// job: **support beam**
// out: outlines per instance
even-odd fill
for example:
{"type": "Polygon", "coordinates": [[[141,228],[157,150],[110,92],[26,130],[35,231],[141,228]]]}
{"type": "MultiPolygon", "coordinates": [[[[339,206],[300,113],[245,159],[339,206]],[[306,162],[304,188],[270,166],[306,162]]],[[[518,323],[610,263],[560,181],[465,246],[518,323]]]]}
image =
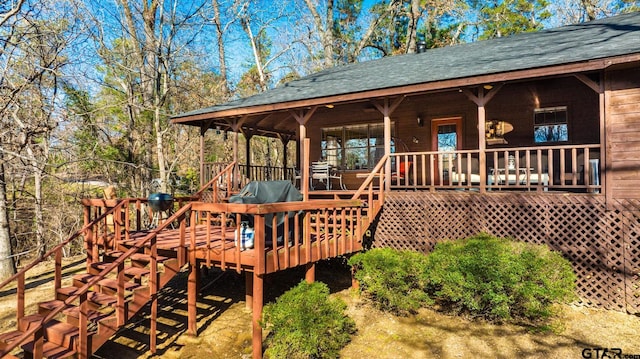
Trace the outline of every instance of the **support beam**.
{"type": "MultiPolygon", "coordinates": [[[[198,269],[194,259],[193,261],[190,261],[188,269],[188,283],[187,287],[188,293],[187,299],[188,315],[188,319],[187,334],[195,336],[197,335],[197,275],[198,269]]],[[[194,253],[189,256],[195,257],[194,253]]]]}
{"type": "Polygon", "coordinates": [[[214,120],[209,120],[204,123],[200,129],[200,151],[199,155],[200,167],[200,188],[207,182],[204,177],[209,177],[204,175],[204,170],[205,152],[204,147],[205,149],[205,135],[207,131],[211,126],[214,120]]]}
{"type": "Polygon", "coordinates": [[[599,83],[591,79],[585,75],[583,74],[574,74],[574,78],[575,77],[589,87],[595,92],[599,94],[603,92],[602,79],[599,83]]]}
{"type": "MultiPolygon", "coordinates": [[[[303,201],[309,201],[309,186],[310,180],[309,165],[310,167],[309,158],[310,139],[304,137],[302,145],[304,149],[303,153],[307,154],[302,158],[301,186],[303,197],[303,201]]],[[[305,223],[308,221],[310,216],[305,216],[305,223]]]]}
{"type": "Polygon", "coordinates": [[[246,308],[250,310],[251,310],[253,305],[253,282],[254,284],[253,277],[254,273],[245,271],[245,296],[246,308]]]}
{"type": "Polygon", "coordinates": [[[288,144],[292,138],[292,136],[279,134],[278,137],[280,140],[283,146],[283,163],[284,173],[286,176],[288,157],[288,144]]]}
{"type": "Polygon", "coordinates": [[[251,172],[249,169],[251,165],[251,140],[254,135],[254,131],[244,131],[245,143],[246,166],[247,174],[249,180],[254,180],[251,176],[251,172]]]}
{"type": "Polygon", "coordinates": [[[232,190],[238,190],[239,184],[239,180],[240,176],[238,168],[238,162],[239,158],[238,154],[239,148],[238,150],[239,144],[239,133],[242,125],[246,120],[249,116],[244,116],[239,119],[234,119],[231,128],[234,132],[233,151],[233,160],[236,164],[233,169],[232,182],[232,190]]]}
{"type": "Polygon", "coordinates": [[[307,283],[314,283],[315,281],[315,271],[316,267],[315,262],[311,262],[313,263],[307,263],[306,266],[305,278],[307,283]]]}
{"type": "Polygon", "coordinates": [[[262,359],[262,328],[260,323],[263,307],[263,284],[264,280],[263,276],[253,272],[253,294],[252,333],[252,354],[253,359],[262,359]]]}

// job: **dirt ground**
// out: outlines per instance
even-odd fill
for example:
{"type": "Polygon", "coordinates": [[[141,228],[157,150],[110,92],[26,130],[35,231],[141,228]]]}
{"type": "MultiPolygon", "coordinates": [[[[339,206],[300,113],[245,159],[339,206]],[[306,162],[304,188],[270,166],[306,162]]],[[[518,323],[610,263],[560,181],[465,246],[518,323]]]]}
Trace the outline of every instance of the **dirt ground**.
{"type": "MultiPolygon", "coordinates": [[[[542,331],[518,325],[498,325],[446,315],[426,309],[411,317],[399,317],[379,311],[367,304],[350,287],[349,271],[339,262],[319,264],[316,279],[328,284],[333,294],[348,303],[347,314],[355,320],[358,330],[352,341],[341,353],[342,358],[502,358],[593,358],[602,357],[603,350],[598,348],[620,348],[623,354],[640,354],[640,317],[619,312],[572,306],[561,306],[561,313],[551,325],[552,330],[542,331]]],[[[152,357],[175,358],[251,358],[251,312],[246,307],[244,295],[244,277],[234,272],[213,271],[204,277],[203,288],[198,304],[198,320],[199,336],[186,336],[186,273],[182,273],[161,293],[158,341],[159,347],[155,356],[148,351],[148,322],[143,315],[118,333],[93,356],[97,358],[145,358],[152,357]]],[[[268,276],[265,281],[265,302],[271,301],[304,278],[304,272],[298,268],[280,274],[268,276]]],[[[42,266],[28,281],[27,302],[32,304],[48,299],[53,287],[47,267],[42,266]]],[[[0,329],[4,331],[15,326],[15,296],[10,288],[0,290],[0,329]]],[[[65,266],[64,274],[68,276],[82,269],[83,259],[75,259],[65,266]]]]}

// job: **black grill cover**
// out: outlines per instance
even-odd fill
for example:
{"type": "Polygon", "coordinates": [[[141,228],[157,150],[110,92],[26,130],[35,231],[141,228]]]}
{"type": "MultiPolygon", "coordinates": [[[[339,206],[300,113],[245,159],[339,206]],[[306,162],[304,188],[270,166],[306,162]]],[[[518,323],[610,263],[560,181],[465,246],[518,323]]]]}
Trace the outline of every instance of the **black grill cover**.
{"type": "MultiPolygon", "coordinates": [[[[301,201],[303,198],[302,194],[293,185],[290,181],[254,181],[249,183],[241,190],[239,194],[233,195],[229,198],[229,203],[254,204],[261,204],[283,202],[301,201]]],[[[273,238],[273,230],[272,226],[273,220],[273,214],[267,214],[265,217],[265,234],[266,246],[271,246],[273,238]]],[[[285,213],[276,213],[277,233],[277,240],[278,244],[283,244],[284,234],[284,223],[285,213]]],[[[250,227],[254,227],[253,215],[243,216],[243,221],[247,221],[250,227]]],[[[289,239],[293,241],[293,235],[294,221],[290,220],[288,229],[289,233],[289,239]]],[[[296,212],[291,211],[286,214],[292,219],[296,212]]]]}

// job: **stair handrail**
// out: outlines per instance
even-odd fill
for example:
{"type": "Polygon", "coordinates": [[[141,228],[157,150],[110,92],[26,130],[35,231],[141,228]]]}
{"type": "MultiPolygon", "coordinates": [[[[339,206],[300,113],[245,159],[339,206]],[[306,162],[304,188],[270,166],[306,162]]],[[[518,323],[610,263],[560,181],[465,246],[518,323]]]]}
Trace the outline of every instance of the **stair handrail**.
{"type": "Polygon", "coordinates": [[[64,241],[57,245],[40,257],[21,269],[21,270],[7,279],[0,283],[0,289],[12,282],[19,276],[25,273],[36,265],[40,263],[47,258],[62,248],[81,235],[89,229],[97,224],[116,211],[121,209],[122,205],[127,200],[118,200],[119,202],[116,206],[112,207],[106,212],[99,216],[98,218],[87,224],[77,231],[64,241]]]}
{"type": "Polygon", "coordinates": [[[217,201],[219,188],[216,184],[222,180],[223,176],[226,176],[227,193],[230,193],[232,189],[232,185],[233,171],[235,167],[237,162],[233,161],[217,174],[208,182],[199,189],[193,196],[201,200],[204,192],[211,188],[213,193],[213,202],[217,201]]]}
{"type": "Polygon", "coordinates": [[[385,165],[391,156],[385,154],[376,165],[352,197],[352,199],[360,199],[366,192],[367,196],[367,204],[370,208],[369,216],[371,221],[376,216],[384,201],[385,191],[384,192],[385,165]],[[377,176],[379,187],[377,190],[377,199],[374,195],[375,190],[373,183],[377,176]]]}
{"type": "MultiPolygon", "coordinates": [[[[172,222],[185,215],[191,208],[191,202],[184,206],[144,237],[135,242],[132,247],[107,266],[98,274],[77,290],[64,301],[65,305],[69,304],[81,296],[84,296],[84,300],[81,300],[80,306],[86,306],[87,299],[86,294],[90,288],[116,268],[123,264],[125,260],[142,248],[149,241],[156,238],[158,233],[168,227],[172,222]]],[[[59,306],[53,310],[37,324],[33,323],[34,325],[0,351],[0,357],[6,355],[37,331],[42,329],[44,324],[49,321],[64,309],[65,306],[59,306]]],[[[115,207],[91,223],[97,222],[117,207],[115,207]]],[[[152,262],[151,267],[153,268],[157,258],[152,257],[152,262]]],[[[81,318],[87,311],[81,308],[80,313],[81,318]]],[[[80,337],[80,342],[86,342],[86,338],[80,337]]],[[[157,294],[150,291],[150,298],[157,294]]],[[[121,201],[129,203],[126,199],[121,201]]],[[[89,225],[82,228],[86,231],[85,227],[89,227],[89,225]]],[[[80,324],[79,328],[83,327],[80,324]]]]}
{"type": "MultiPolygon", "coordinates": [[[[116,212],[121,210],[123,206],[128,205],[129,201],[125,199],[123,200],[116,200],[117,204],[95,219],[78,230],[64,241],[55,246],[43,255],[29,264],[13,275],[0,283],[0,289],[17,279],[24,281],[25,273],[38,264],[42,262],[53,254],[58,254],[62,248],[83,234],[94,226],[98,225],[102,221],[110,215],[112,215],[116,212]]],[[[11,343],[7,345],[4,349],[0,350],[0,357],[1,357],[9,353],[18,345],[37,330],[39,326],[36,326],[33,331],[28,331],[11,343]]],[[[19,295],[19,288],[16,289],[16,294],[19,295]]],[[[24,307],[22,309],[18,311],[24,311],[24,307]]]]}

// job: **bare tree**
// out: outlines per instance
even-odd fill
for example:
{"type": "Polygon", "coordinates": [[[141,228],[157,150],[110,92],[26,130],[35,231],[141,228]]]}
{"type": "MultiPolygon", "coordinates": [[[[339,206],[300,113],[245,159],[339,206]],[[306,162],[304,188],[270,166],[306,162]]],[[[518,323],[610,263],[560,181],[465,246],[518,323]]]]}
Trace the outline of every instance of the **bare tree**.
{"type": "Polygon", "coordinates": [[[557,0],[549,4],[554,15],[552,23],[553,26],[558,26],[577,23],[594,20],[600,18],[612,16],[627,11],[636,11],[640,9],[640,6],[636,0],[557,0]]]}
{"type": "Polygon", "coordinates": [[[177,0],[153,0],[141,2],[132,2],[128,0],[117,0],[118,7],[88,8],[93,14],[93,26],[99,30],[92,33],[100,56],[124,101],[123,113],[128,118],[127,129],[123,134],[127,138],[128,154],[126,161],[136,168],[131,175],[131,187],[139,193],[149,189],[143,186],[149,183],[153,175],[150,169],[157,168],[163,191],[167,191],[171,159],[172,154],[166,145],[171,129],[168,125],[169,96],[175,92],[174,81],[183,51],[199,33],[205,23],[200,21],[206,0],[195,3],[184,4],[177,0]],[[111,18],[105,19],[102,14],[108,14],[111,18]]]}
{"type": "MultiPolygon", "coordinates": [[[[4,30],[0,42],[0,136],[2,143],[0,150],[0,228],[0,276],[5,277],[13,272],[13,261],[11,257],[11,233],[9,219],[7,213],[9,209],[7,198],[7,165],[17,169],[22,165],[33,179],[34,218],[33,223],[38,253],[42,254],[45,250],[42,180],[46,170],[47,161],[48,139],[51,130],[55,125],[51,119],[55,103],[58,73],[64,62],[63,50],[67,44],[64,32],[68,23],[60,20],[43,5],[30,4],[30,11],[23,14],[20,7],[24,5],[25,1],[12,2],[15,7],[0,6],[3,12],[0,18],[0,26],[4,30]]],[[[23,175],[23,183],[27,177],[23,175]]]]}

